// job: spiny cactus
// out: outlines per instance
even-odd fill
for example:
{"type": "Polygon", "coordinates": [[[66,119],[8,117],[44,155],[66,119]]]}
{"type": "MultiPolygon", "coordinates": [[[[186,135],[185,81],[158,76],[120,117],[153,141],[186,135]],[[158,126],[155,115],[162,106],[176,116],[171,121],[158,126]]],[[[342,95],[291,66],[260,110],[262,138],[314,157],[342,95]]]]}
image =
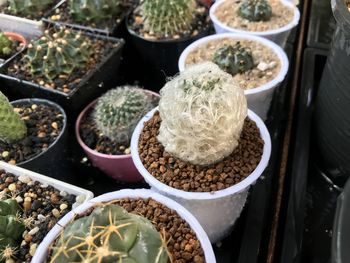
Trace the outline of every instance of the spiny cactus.
{"type": "Polygon", "coordinates": [[[236,74],[245,72],[250,69],[254,68],[254,63],[253,59],[252,54],[249,50],[241,46],[240,42],[237,42],[234,46],[230,45],[226,45],[218,49],[215,53],[213,58],[213,62],[217,64],[221,69],[234,76],[236,74]]]}
{"type": "Polygon", "coordinates": [[[111,90],[99,98],[94,111],[94,120],[99,130],[106,136],[112,140],[121,143],[128,143],[134,129],[138,122],[143,116],[146,113],[156,105],[153,104],[154,98],[141,89],[133,86],[123,86],[111,90]]]}
{"type": "Polygon", "coordinates": [[[162,236],[147,219],[140,216],[129,213],[119,206],[111,204],[106,205],[101,205],[93,210],[91,214],[76,220],[65,227],[53,247],[53,251],[50,263],[56,263],[77,262],[96,262],[113,263],[117,262],[130,263],[168,263],[168,254],[166,246],[162,236]]]}
{"type": "Polygon", "coordinates": [[[144,0],[141,4],[141,13],[145,30],[154,35],[159,36],[164,36],[166,37],[190,32],[192,29],[195,17],[196,9],[196,0],[144,0]]]}
{"type": "Polygon", "coordinates": [[[55,1],[51,0],[7,0],[7,1],[9,5],[9,9],[13,14],[28,15],[37,15],[37,14],[42,12],[50,6],[55,1]]]}
{"type": "Polygon", "coordinates": [[[8,199],[4,201],[0,201],[0,262],[8,260],[14,257],[16,252],[16,249],[19,244],[18,243],[21,238],[25,228],[23,221],[18,218],[18,212],[21,210],[16,200],[8,199]]]}
{"type": "Polygon", "coordinates": [[[27,133],[27,128],[25,124],[21,119],[18,113],[15,112],[13,107],[9,102],[7,98],[0,92],[0,140],[6,141],[7,142],[11,142],[19,140],[25,137],[27,133]]]}
{"type": "Polygon", "coordinates": [[[8,56],[12,53],[14,46],[14,45],[10,38],[7,37],[4,33],[0,32],[0,57],[8,56]]]}
{"type": "Polygon", "coordinates": [[[239,7],[238,12],[238,14],[242,17],[251,21],[257,22],[258,21],[269,21],[272,15],[272,9],[270,4],[268,0],[244,0],[239,7]]]}
{"type": "Polygon", "coordinates": [[[123,0],[69,0],[69,11],[73,18],[77,22],[88,22],[90,21],[97,22],[115,17],[117,17],[122,11],[122,6],[123,0]]]}
{"type": "Polygon", "coordinates": [[[26,62],[26,66],[31,74],[37,77],[41,77],[48,81],[51,81],[62,75],[70,75],[75,73],[80,68],[84,68],[89,60],[92,53],[92,46],[89,38],[65,28],[61,28],[58,32],[52,32],[48,30],[45,31],[44,36],[28,45],[28,49],[27,53],[24,57],[24,61],[26,62]]]}
{"type": "Polygon", "coordinates": [[[158,141],[164,146],[165,150],[173,156],[196,165],[209,165],[221,160],[230,154],[237,147],[240,136],[247,113],[247,103],[243,90],[235,82],[231,75],[223,71],[215,64],[211,62],[205,62],[191,67],[180,73],[181,74],[168,82],[161,90],[161,98],[159,104],[159,111],[162,122],[159,130],[158,141]]]}

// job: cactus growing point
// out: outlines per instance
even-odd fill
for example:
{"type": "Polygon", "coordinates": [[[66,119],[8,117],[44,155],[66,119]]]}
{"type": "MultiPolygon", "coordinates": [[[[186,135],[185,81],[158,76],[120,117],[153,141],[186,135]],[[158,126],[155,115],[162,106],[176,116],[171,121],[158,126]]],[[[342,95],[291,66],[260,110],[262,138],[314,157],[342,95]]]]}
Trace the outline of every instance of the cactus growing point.
{"type": "Polygon", "coordinates": [[[238,11],[238,15],[253,22],[263,21],[267,21],[271,19],[272,13],[272,9],[270,4],[268,0],[244,0],[239,7],[238,11]]]}

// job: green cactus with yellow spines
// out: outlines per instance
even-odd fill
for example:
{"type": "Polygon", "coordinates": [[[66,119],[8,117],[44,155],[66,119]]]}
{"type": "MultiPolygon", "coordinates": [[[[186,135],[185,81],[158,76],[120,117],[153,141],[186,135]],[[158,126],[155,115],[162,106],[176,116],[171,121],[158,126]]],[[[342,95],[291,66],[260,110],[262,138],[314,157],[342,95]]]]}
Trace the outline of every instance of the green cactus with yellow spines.
{"type": "Polygon", "coordinates": [[[239,7],[238,11],[238,15],[250,21],[254,22],[263,21],[267,21],[271,19],[272,13],[272,9],[270,4],[268,0],[244,0],[239,7]]]}
{"type": "Polygon", "coordinates": [[[10,12],[14,14],[23,15],[36,15],[44,11],[52,5],[54,1],[52,0],[7,0],[9,7],[10,12]]]}
{"type": "Polygon", "coordinates": [[[168,251],[162,236],[148,220],[140,216],[129,213],[120,206],[112,204],[101,204],[93,210],[91,214],[80,218],[67,225],[61,233],[52,247],[52,254],[49,262],[54,263],[79,262],[96,262],[113,263],[117,262],[124,263],[168,263],[168,251]]]}

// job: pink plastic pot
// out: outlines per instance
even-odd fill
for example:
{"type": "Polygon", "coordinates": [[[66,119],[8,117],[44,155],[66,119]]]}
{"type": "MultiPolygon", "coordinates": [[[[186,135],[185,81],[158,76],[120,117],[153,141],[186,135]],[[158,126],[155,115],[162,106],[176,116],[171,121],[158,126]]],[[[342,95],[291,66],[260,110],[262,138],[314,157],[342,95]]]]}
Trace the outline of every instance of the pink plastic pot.
{"type": "MultiPolygon", "coordinates": [[[[135,166],[132,160],[131,154],[125,155],[109,155],[100,153],[88,147],[83,141],[80,135],[80,127],[81,121],[90,108],[91,108],[96,104],[97,100],[96,100],[91,103],[82,111],[78,117],[75,127],[75,131],[78,142],[85,152],[87,156],[94,166],[98,168],[106,174],[116,180],[126,182],[135,182],[142,181],[143,178],[138,171],[135,166]]],[[[143,90],[154,96],[159,97],[159,94],[148,90],[143,90]]]]}
{"type": "Polygon", "coordinates": [[[13,41],[16,41],[20,42],[23,47],[25,47],[27,45],[27,41],[26,40],[22,35],[12,32],[4,32],[4,36],[5,35],[13,41]]]}

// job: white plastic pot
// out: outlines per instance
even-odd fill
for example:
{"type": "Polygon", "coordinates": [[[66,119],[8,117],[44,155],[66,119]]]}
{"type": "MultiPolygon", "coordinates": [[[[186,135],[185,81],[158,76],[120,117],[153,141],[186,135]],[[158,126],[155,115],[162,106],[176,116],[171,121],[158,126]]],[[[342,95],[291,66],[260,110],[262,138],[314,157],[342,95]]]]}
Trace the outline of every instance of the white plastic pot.
{"type": "Polygon", "coordinates": [[[171,198],[181,204],[190,211],[191,211],[201,224],[208,235],[211,242],[213,243],[222,239],[230,232],[235,222],[240,215],[246,201],[249,187],[255,183],[257,179],[261,176],[268,164],[271,153],[271,139],[268,131],[264,123],[256,114],[249,110],[248,117],[256,123],[260,131],[261,136],[265,143],[261,160],[255,170],[245,179],[239,183],[222,190],[214,192],[188,192],[173,188],[159,181],[146,170],[139,156],[138,146],[139,138],[145,122],[152,118],[158,108],[155,108],[144,116],[144,117],[138,124],[134,131],[131,142],[131,154],[136,167],[153,190],[171,198]]]}
{"type": "Polygon", "coordinates": [[[171,209],[175,210],[190,226],[195,233],[204,251],[205,259],[207,263],[216,263],[215,255],[209,240],[204,230],[193,215],[183,207],[174,201],[150,190],[143,189],[131,190],[127,189],[124,190],[113,192],[102,195],[90,200],[69,213],[58,222],[47,235],[38,248],[31,262],[32,263],[41,263],[46,262],[47,254],[50,246],[55,240],[65,225],[66,225],[74,219],[76,215],[82,214],[90,208],[101,202],[109,202],[117,199],[128,198],[134,199],[139,198],[151,198],[171,209]]]}
{"type": "Polygon", "coordinates": [[[188,56],[192,51],[196,49],[200,46],[204,44],[215,40],[228,38],[236,40],[245,40],[256,41],[269,48],[277,55],[279,59],[281,64],[281,68],[279,73],[274,79],[267,83],[259,87],[247,90],[244,91],[248,102],[248,108],[260,116],[263,120],[267,119],[268,110],[269,110],[275,89],[278,87],[285,78],[288,72],[289,66],[289,61],[287,55],[281,47],[269,40],[264,38],[245,34],[223,33],[225,34],[220,34],[208,36],[196,41],[190,45],[184,50],[179,59],[178,65],[180,72],[184,71],[186,67],[185,63],[188,56]]]}
{"type": "Polygon", "coordinates": [[[298,8],[290,1],[285,0],[281,0],[282,4],[293,9],[294,11],[294,17],[290,23],[280,28],[271,30],[263,31],[248,31],[246,30],[233,28],[226,25],[218,19],[215,15],[216,9],[227,0],[219,0],[221,1],[216,1],[214,5],[210,9],[210,17],[214,25],[215,30],[217,34],[226,33],[231,33],[248,34],[263,37],[271,40],[282,47],[284,47],[286,43],[290,33],[292,29],[298,25],[300,18],[300,12],[298,8]]]}

